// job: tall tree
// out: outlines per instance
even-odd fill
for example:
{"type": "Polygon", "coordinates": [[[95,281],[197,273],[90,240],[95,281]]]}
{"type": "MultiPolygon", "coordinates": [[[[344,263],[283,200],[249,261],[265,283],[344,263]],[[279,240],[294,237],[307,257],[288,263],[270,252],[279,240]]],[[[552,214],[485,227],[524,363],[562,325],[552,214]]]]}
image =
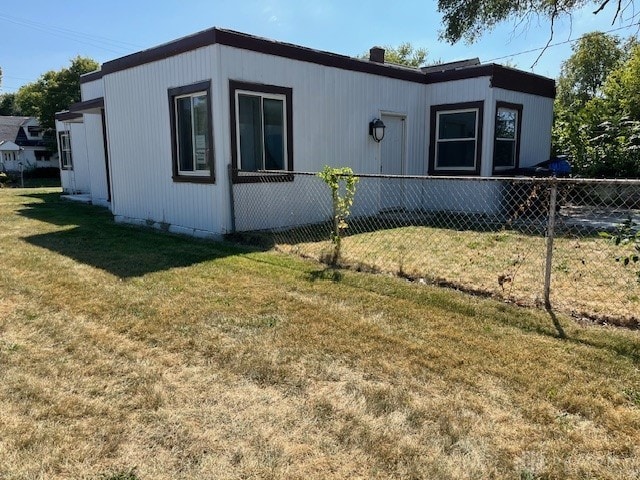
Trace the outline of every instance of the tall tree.
{"type": "Polygon", "coordinates": [[[553,133],[554,151],[572,155],[574,170],[578,174],[590,177],[616,177],[631,178],[640,177],[640,81],[637,74],[640,69],[640,47],[633,39],[623,45],[619,39],[598,32],[586,36],[577,43],[571,57],[563,63],[561,76],[558,82],[558,95],[556,100],[553,133]]]}
{"type": "Polygon", "coordinates": [[[0,95],[0,116],[18,116],[22,115],[16,104],[15,99],[15,93],[5,93],[0,95]]]}
{"type": "MultiPolygon", "coordinates": [[[[415,47],[409,42],[404,42],[396,47],[392,46],[384,46],[385,52],[385,62],[413,67],[419,67],[425,64],[428,53],[427,49],[415,47]]],[[[368,58],[368,53],[367,53],[360,56],[360,58],[368,58]]]]}
{"type": "MultiPolygon", "coordinates": [[[[536,0],[521,1],[517,0],[438,0],[438,9],[443,15],[444,29],[441,33],[441,37],[449,42],[454,43],[462,39],[471,42],[501,22],[511,19],[521,23],[537,17],[542,17],[550,19],[552,23],[562,15],[568,15],[585,6],[592,6],[595,14],[601,14],[608,6],[614,12],[608,15],[613,16],[613,21],[620,19],[627,8],[633,9],[633,0],[628,1],[618,0],[536,0]]],[[[550,35],[553,36],[553,27],[550,35]]]]}
{"type": "Polygon", "coordinates": [[[70,105],[80,100],[80,84],[79,80],[81,75],[95,70],[100,66],[97,62],[89,58],[79,56],[71,60],[70,66],[57,71],[50,71],[43,74],[37,81],[21,87],[16,94],[16,103],[20,111],[26,115],[38,117],[41,126],[45,129],[55,129],[55,113],[65,109],[70,105]]]}
{"type": "Polygon", "coordinates": [[[587,102],[601,94],[601,88],[609,75],[620,63],[624,54],[619,37],[610,35],[600,32],[593,32],[584,35],[572,47],[572,55],[562,64],[560,76],[558,80],[557,104],[560,108],[576,111],[584,107],[587,102]]]}

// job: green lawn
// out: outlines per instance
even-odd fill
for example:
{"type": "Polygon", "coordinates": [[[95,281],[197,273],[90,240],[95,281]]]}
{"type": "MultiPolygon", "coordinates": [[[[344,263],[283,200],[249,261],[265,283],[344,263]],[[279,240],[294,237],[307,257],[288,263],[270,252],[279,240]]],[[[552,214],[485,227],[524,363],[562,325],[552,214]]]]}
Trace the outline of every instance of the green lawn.
{"type": "Polygon", "coordinates": [[[59,189],[1,189],[0,198],[0,479],[60,479],[421,478],[449,479],[638,478],[640,474],[640,332],[578,323],[568,318],[381,275],[327,270],[318,264],[272,251],[256,251],[116,225],[104,209],[59,201],[59,189]]]}

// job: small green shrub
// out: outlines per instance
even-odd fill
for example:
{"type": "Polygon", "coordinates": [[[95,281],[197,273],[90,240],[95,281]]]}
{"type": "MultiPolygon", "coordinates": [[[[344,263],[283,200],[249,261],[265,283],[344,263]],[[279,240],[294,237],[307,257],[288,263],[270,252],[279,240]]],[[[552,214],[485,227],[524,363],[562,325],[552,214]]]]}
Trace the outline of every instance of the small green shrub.
{"type": "Polygon", "coordinates": [[[331,239],[334,245],[334,249],[331,261],[332,265],[336,265],[340,256],[342,234],[348,227],[346,219],[350,214],[350,210],[353,204],[356,189],[356,185],[359,179],[354,175],[353,170],[349,167],[344,167],[338,168],[325,165],[323,170],[317,174],[331,189],[333,206],[333,228],[331,239]],[[340,195],[342,185],[344,194],[340,195]]]}

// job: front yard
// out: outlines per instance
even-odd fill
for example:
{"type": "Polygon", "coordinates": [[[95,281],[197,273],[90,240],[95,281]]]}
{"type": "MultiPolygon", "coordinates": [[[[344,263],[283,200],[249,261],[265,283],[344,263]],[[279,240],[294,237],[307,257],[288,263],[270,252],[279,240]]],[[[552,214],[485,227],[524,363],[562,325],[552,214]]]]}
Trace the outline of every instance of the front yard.
{"type": "Polygon", "coordinates": [[[640,477],[640,332],[582,324],[566,318],[381,275],[332,270],[272,251],[255,251],[115,225],[105,210],[60,201],[58,189],[2,189],[0,193],[0,479],[166,479],[301,478],[593,478],[616,479],[640,477]]]}

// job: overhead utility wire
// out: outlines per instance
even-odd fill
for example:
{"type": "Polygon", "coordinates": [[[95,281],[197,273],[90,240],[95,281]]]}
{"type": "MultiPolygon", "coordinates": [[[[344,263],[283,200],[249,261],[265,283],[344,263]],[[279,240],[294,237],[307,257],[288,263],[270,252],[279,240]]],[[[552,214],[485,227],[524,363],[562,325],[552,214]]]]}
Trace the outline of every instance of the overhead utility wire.
{"type": "MultiPolygon", "coordinates": [[[[543,47],[540,47],[503,56],[490,59],[484,62],[490,62],[494,61],[513,57],[544,50],[548,48],[570,43],[574,43],[580,40],[582,36],[578,38],[550,44],[543,47]]],[[[640,26],[640,22],[602,32],[600,33],[610,33],[621,30],[630,28],[634,26],[640,26]]]]}
{"type": "Polygon", "coordinates": [[[12,16],[5,13],[0,13],[0,18],[4,18],[10,20],[17,21],[47,29],[84,37],[98,41],[102,41],[106,43],[110,43],[114,46],[120,46],[136,48],[144,48],[139,45],[115,39],[86,33],[66,28],[45,23],[38,22],[33,20],[12,16]]]}
{"type": "Polygon", "coordinates": [[[45,25],[30,21],[21,19],[16,19],[0,13],[0,19],[18,25],[28,27],[46,33],[79,42],[117,54],[128,53],[134,48],[143,48],[138,46],[124,42],[104,38],[57,27],[53,27],[49,25],[45,25]]]}

